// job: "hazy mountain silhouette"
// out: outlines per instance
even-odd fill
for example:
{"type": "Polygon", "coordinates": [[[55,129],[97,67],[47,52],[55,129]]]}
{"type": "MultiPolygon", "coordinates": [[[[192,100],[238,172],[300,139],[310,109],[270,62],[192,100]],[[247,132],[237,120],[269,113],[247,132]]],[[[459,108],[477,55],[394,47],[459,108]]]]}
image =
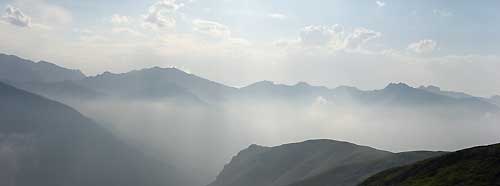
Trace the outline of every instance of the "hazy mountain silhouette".
{"type": "Polygon", "coordinates": [[[500,185],[500,144],[483,146],[462,150],[437,157],[428,159],[406,166],[390,169],[377,174],[369,178],[360,185],[365,186],[415,186],[428,185],[451,186],[463,185],[486,186],[496,186],[500,185]]]}
{"type": "Polygon", "coordinates": [[[428,107],[437,106],[458,108],[464,111],[491,112],[500,110],[497,106],[490,102],[496,103],[495,99],[490,99],[471,96],[462,92],[442,91],[439,87],[433,86],[414,88],[402,83],[392,83],[383,89],[370,91],[363,91],[353,87],[342,86],[332,89],[321,86],[313,86],[303,82],[292,85],[275,84],[269,81],[261,81],[239,89],[228,86],[190,74],[175,68],[161,68],[157,67],[116,74],[108,72],[95,76],[86,78],[80,71],[67,69],[45,62],[36,63],[13,56],[1,54],[0,59],[0,79],[7,80],[18,87],[52,98],[67,97],[74,97],[79,99],[103,96],[116,97],[135,99],[179,98],[196,102],[219,103],[229,100],[238,100],[246,99],[252,101],[266,101],[270,100],[294,103],[309,103],[320,98],[337,103],[358,103],[372,105],[395,106],[407,106],[411,107],[418,106],[428,107]],[[73,80],[64,82],[56,81],[73,80]]]}
{"type": "Polygon", "coordinates": [[[260,96],[273,98],[274,97],[284,97],[293,98],[307,96],[315,96],[328,93],[329,89],[325,87],[319,86],[313,86],[309,84],[304,82],[300,82],[294,85],[289,86],[291,85],[276,84],[270,81],[260,81],[247,86],[240,89],[244,94],[255,96],[260,96]]]}
{"type": "Polygon", "coordinates": [[[392,83],[388,85],[383,89],[370,91],[363,91],[353,87],[342,86],[332,89],[319,86],[312,86],[305,83],[299,83],[293,86],[278,84],[268,81],[262,81],[257,83],[241,88],[241,92],[247,98],[252,98],[253,101],[260,100],[281,100],[291,102],[296,102],[309,103],[320,98],[338,104],[360,104],[364,106],[382,106],[392,108],[402,107],[411,109],[414,108],[433,108],[439,111],[455,113],[456,112],[482,113],[489,112],[499,112],[500,108],[483,98],[468,96],[464,93],[454,92],[443,92],[437,87],[414,88],[402,83],[392,83]]]}
{"type": "MultiPolygon", "coordinates": [[[[406,84],[402,83],[391,83],[383,89],[368,92],[365,96],[366,102],[372,102],[393,105],[412,105],[416,104],[423,105],[429,105],[450,104],[457,103],[465,101],[469,97],[463,98],[456,98],[448,96],[422,89],[414,88],[406,84]]],[[[481,101],[477,100],[479,102],[481,101]]]]}
{"type": "Polygon", "coordinates": [[[420,86],[419,89],[428,91],[433,93],[447,96],[455,98],[466,98],[475,97],[473,96],[465,93],[452,91],[447,91],[441,90],[441,88],[436,86],[430,85],[428,86],[420,86]]]}
{"type": "Polygon", "coordinates": [[[275,84],[274,82],[268,81],[260,81],[239,89],[239,95],[238,99],[246,99],[249,101],[282,101],[292,103],[309,104],[320,96],[323,97],[327,97],[331,96],[331,92],[328,88],[321,86],[313,86],[309,84],[304,82],[300,82],[294,85],[275,84]]]}
{"type": "Polygon", "coordinates": [[[440,152],[419,152],[393,153],[372,148],[339,141],[327,140],[311,140],[299,143],[287,144],[275,147],[265,147],[253,145],[237,154],[217,177],[217,179],[208,186],[277,186],[292,185],[297,186],[302,185],[306,186],[323,185],[356,185],[369,176],[385,169],[406,164],[443,153],[440,152]]]}
{"type": "Polygon", "coordinates": [[[57,102],[46,99],[40,96],[17,89],[0,82],[0,134],[0,185],[5,186],[104,186],[163,186],[167,185],[176,186],[188,185],[188,179],[175,168],[168,165],[130,147],[116,138],[109,132],[71,108],[57,102]]]}
{"type": "Polygon", "coordinates": [[[79,80],[85,78],[84,74],[78,70],[72,70],[64,68],[48,62],[42,61],[36,63],[32,61],[20,58],[16,56],[10,55],[0,54],[0,80],[6,80],[16,82],[54,82],[68,80],[79,80]]]}
{"type": "Polygon", "coordinates": [[[181,97],[193,99],[199,99],[208,102],[215,102],[223,100],[236,89],[208,80],[187,73],[175,68],[162,68],[156,67],[152,68],[132,71],[127,73],[117,74],[107,72],[96,76],[87,78],[76,83],[80,85],[111,95],[115,95],[125,97],[162,98],[167,97],[181,97]]]}

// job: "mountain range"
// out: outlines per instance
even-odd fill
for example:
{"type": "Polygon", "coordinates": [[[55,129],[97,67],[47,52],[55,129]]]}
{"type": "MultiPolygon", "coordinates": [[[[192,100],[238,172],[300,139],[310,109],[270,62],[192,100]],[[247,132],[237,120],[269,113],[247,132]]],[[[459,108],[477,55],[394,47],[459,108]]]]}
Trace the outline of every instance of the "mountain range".
{"type": "Polygon", "coordinates": [[[282,144],[300,138],[293,138],[312,131],[316,134],[354,132],[361,135],[380,135],[378,121],[401,141],[412,139],[414,133],[418,134],[418,126],[429,130],[424,134],[431,133],[460,144],[481,143],[493,140],[484,131],[475,129],[488,129],[496,136],[494,127],[500,112],[500,97],[482,98],[459,92],[442,90],[435,86],[423,86],[416,88],[403,83],[391,83],[380,90],[361,90],[355,87],[341,86],[334,88],[313,85],[303,82],[292,85],[277,84],[270,81],[262,81],[240,88],[228,86],[173,68],[163,68],[155,67],[123,73],[105,73],[94,76],[86,76],[79,71],[65,68],[46,62],[35,62],[14,56],[1,54],[0,59],[0,93],[2,102],[0,116],[0,164],[8,168],[0,169],[0,185],[16,186],[47,185],[156,185],[197,186],[211,182],[210,186],[318,186],[334,183],[338,185],[355,185],[382,170],[409,164],[431,157],[442,155],[443,152],[422,151],[395,153],[333,140],[314,140],[272,147],[253,145],[240,152],[223,168],[232,155],[255,141],[265,141],[282,144]],[[349,127],[352,131],[334,127],[333,131],[323,125],[314,123],[318,117],[329,126],[336,126],[334,121],[349,127]],[[461,128],[465,128],[468,134],[482,134],[473,138],[457,138],[453,135],[462,134],[461,128]],[[369,119],[362,120],[364,132],[356,128],[359,124],[351,120],[365,117],[369,119]],[[409,117],[418,118],[418,122],[408,124],[409,117]],[[269,131],[278,132],[279,137],[269,131]],[[66,179],[56,179],[62,175],[66,179]]]}
{"type": "Polygon", "coordinates": [[[435,86],[422,86],[418,88],[414,88],[402,83],[392,83],[383,89],[370,91],[363,91],[353,87],[340,86],[332,89],[321,86],[313,86],[303,82],[291,85],[276,84],[270,81],[261,81],[239,89],[228,86],[190,74],[175,68],[161,68],[157,67],[116,74],[108,72],[95,76],[87,77],[78,70],[71,70],[43,61],[36,63],[16,56],[0,54],[0,79],[17,87],[55,99],[70,97],[83,99],[96,98],[106,96],[133,99],[179,98],[187,100],[215,104],[230,100],[264,100],[269,99],[300,103],[309,103],[319,97],[338,103],[349,101],[363,104],[376,105],[416,106],[423,105],[427,107],[434,105],[447,105],[455,108],[466,107],[470,110],[478,110],[482,112],[496,111],[500,110],[498,104],[498,97],[486,98],[475,97],[461,92],[445,91],[435,86]]]}

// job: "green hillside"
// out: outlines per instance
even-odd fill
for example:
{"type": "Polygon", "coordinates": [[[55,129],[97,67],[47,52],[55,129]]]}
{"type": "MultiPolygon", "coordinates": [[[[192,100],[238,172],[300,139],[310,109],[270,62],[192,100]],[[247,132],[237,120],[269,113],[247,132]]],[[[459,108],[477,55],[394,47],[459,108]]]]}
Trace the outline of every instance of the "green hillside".
{"type": "Polygon", "coordinates": [[[364,181],[360,186],[449,186],[500,186],[500,144],[476,147],[447,154],[442,156],[421,161],[411,165],[390,169],[377,174],[364,181]]]}

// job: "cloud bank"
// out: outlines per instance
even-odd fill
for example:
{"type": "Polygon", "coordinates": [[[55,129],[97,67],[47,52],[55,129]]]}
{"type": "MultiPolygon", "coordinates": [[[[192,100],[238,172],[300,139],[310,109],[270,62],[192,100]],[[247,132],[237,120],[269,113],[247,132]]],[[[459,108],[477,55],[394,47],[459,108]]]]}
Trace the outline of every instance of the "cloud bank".
{"type": "Polygon", "coordinates": [[[31,27],[31,17],[30,17],[26,15],[19,9],[10,5],[7,5],[7,6],[2,17],[2,18],[4,21],[16,26],[23,27],[31,27]]]}

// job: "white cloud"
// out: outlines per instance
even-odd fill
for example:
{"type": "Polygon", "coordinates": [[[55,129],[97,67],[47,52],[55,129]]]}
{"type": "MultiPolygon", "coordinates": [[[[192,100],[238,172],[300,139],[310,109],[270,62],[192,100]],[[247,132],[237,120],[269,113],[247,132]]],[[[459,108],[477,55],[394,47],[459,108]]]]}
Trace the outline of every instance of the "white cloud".
{"type": "Polygon", "coordinates": [[[111,18],[111,22],[114,24],[127,24],[129,22],[129,18],[127,16],[117,15],[119,14],[114,14],[111,18]]]}
{"type": "Polygon", "coordinates": [[[381,1],[376,1],[377,6],[379,7],[383,7],[387,4],[385,2],[381,1]]]}
{"type": "Polygon", "coordinates": [[[437,46],[437,42],[433,40],[429,39],[423,39],[425,40],[421,40],[414,43],[411,43],[408,47],[408,49],[416,53],[420,54],[429,53],[435,50],[437,46]]]}
{"type": "Polygon", "coordinates": [[[443,17],[449,17],[453,16],[453,12],[446,10],[439,9],[435,9],[434,11],[433,9],[433,13],[436,15],[443,17]]]}
{"type": "Polygon", "coordinates": [[[38,29],[50,30],[67,29],[71,29],[73,21],[72,12],[62,6],[61,6],[46,0],[17,0],[12,2],[13,11],[14,9],[21,10],[23,14],[24,12],[24,16],[30,19],[31,27],[38,29]]]}
{"type": "Polygon", "coordinates": [[[231,32],[229,28],[225,25],[217,22],[204,20],[198,19],[197,19],[192,22],[193,26],[193,30],[198,33],[209,36],[215,38],[228,38],[231,36],[231,32]]]}
{"type": "Polygon", "coordinates": [[[168,28],[175,27],[176,23],[175,14],[177,10],[184,6],[184,5],[185,4],[176,2],[176,0],[162,0],[157,2],[150,7],[149,8],[148,13],[144,17],[145,22],[154,26],[158,28],[168,28]]]}
{"type": "Polygon", "coordinates": [[[332,45],[337,46],[342,43],[342,38],[344,34],[344,29],[342,26],[338,25],[329,26],[319,25],[312,25],[304,28],[300,31],[300,43],[306,46],[321,46],[332,45]]]}
{"type": "Polygon", "coordinates": [[[361,49],[363,45],[367,43],[369,41],[380,37],[382,33],[371,30],[364,28],[356,28],[345,40],[345,47],[348,49],[361,49]]]}
{"type": "MultiPolygon", "coordinates": [[[[361,52],[365,44],[374,39],[379,38],[382,34],[378,32],[364,28],[357,28],[351,31],[345,30],[343,26],[339,25],[325,26],[327,25],[311,25],[304,28],[300,30],[299,38],[295,40],[282,40],[275,42],[275,46],[287,48],[297,48],[297,46],[300,48],[315,48],[320,49],[326,51],[332,51],[343,50],[352,52],[355,51],[361,52]]],[[[362,52],[368,52],[370,51],[364,50],[362,52]]]]}
{"type": "Polygon", "coordinates": [[[31,17],[30,17],[26,15],[19,9],[8,4],[2,17],[3,20],[13,25],[21,27],[31,27],[31,17]]]}
{"type": "Polygon", "coordinates": [[[287,18],[287,16],[283,14],[277,13],[270,13],[272,14],[268,14],[268,17],[275,19],[279,19],[282,20],[287,18]]]}

